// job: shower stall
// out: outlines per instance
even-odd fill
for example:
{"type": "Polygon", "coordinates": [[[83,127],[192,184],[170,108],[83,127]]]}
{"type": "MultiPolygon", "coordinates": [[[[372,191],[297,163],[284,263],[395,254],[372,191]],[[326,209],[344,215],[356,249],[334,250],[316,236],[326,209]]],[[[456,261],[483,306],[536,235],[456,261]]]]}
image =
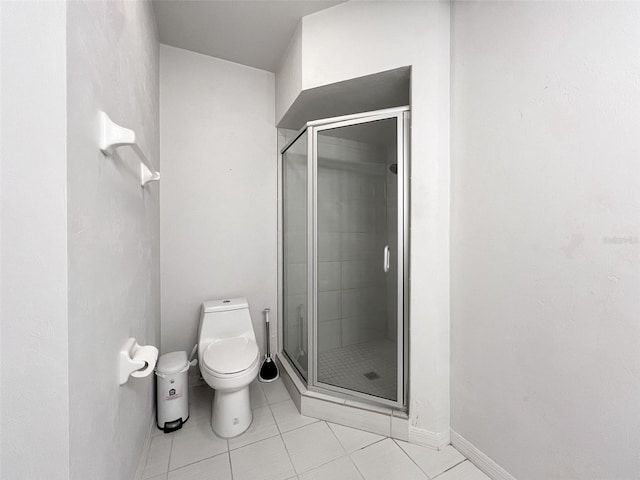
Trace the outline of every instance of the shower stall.
{"type": "Polygon", "coordinates": [[[408,151],[409,107],[400,107],[309,122],[281,151],[281,222],[281,352],[310,390],[400,409],[406,408],[407,385],[408,259],[408,151]]]}

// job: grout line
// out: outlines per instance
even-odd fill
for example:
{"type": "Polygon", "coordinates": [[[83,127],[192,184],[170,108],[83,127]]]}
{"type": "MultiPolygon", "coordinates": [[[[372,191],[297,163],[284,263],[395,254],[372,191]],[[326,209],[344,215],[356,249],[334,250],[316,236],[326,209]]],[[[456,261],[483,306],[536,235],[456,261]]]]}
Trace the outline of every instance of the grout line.
{"type": "MultiPolygon", "coordinates": [[[[322,421],[324,420],[314,418],[312,417],[306,417],[304,418],[309,418],[315,420],[304,425],[299,426],[286,431],[281,432],[281,435],[287,434],[317,423],[322,421]]],[[[280,429],[279,427],[278,425],[278,429],[280,429]]],[[[276,424],[277,426],[277,421],[276,424]]]]}
{"type": "MultiPolygon", "coordinates": [[[[389,437],[382,436],[384,437],[364,446],[357,449],[351,452],[348,452],[349,457],[350,456],[355,453],[365,449],[376,444],[384,441],[385,440],[391,438],[389,437]]],[[[370,433],[372,432],[368,432],[366,433],[370,433]]]]}
{"type": "MultiPolygon", "coordinates": [[[[417,463],[402,447],[398,444],[397,439],[391,438],[394,443],[407,458],[429,479],[433,480],[417,463]]],[[[443,473],[445,472],[440,472],[443,473]]]]}
{"type": "Polygon", "coordinates": [[[227,451],[226,452],[222,452],[214,455],[199,459],[199,460],[188,463],[175,468],[168,471],[167,474],[170,473],[174,472],[186,467],[191,466],[206,460],[220,456],[225,454],[229,454],[231,452],[227,451]]]}
{"type": "Polygon", "coordinates": [[[374,442],[359,449],[357,450],[362,450],[376,444],[381,442],[387,439],[389,439],[393,440],[391,437],[381,436],[384,437],[374,442]]]}
{"type": "MultiPolygon", "coordinates": [[[[227,439],[228,449],[229,452],[233,451],[238,450],[247,446],[252,445],[261,441],[269,439],[279,435],[280,433],[276,433],[278,434],[271,435],[267,437],[257,440],[251,442],[246,444],[232,449],[229,443],[227,439]]],[[[279,432],[280,432],[276,421],[270,406],[267,405],[266,407],[259,407],[256,409],[252,409],[253,412],[258,409],[269,407],[269,411],[272,417],[274,424],[279,432]]],[[[242,433],[238,436],[233,438],[237,438],[247,432],[242,433]]],[[[254,419],[255,421],[255,414],[254,419]]]]}
{"type": "MultiPolygon", "coordinates": [[[[352,463],[355,467],[362,479],[365,479],[365,475],[364,474],[359,468],[355,461],[351,458],[351,454],[349,454],[349,457],[352,463]]],[[[355,451],[357,452],[363,449],[361,449],[357,450],[355,451]]],[[[351,452],[354,453],[356,453],[355,452],[351,452]]]]}
{"type": "Polygon", "coordinates": [[[326,461],[308,470],[307,470],[296,475],[300,475],[308,473],[319,469],[337,460],[344,459],[342,458],[347,458],[353,463],[348,453],[345,453],[345,454],[332,459],[326,461]]]}
{"type": "Polygon", "coordinates": [[[231,480],[233,480],[234,475],[233,474],[233,467],[230,455],[231,453],[231,451],[229,451],[227,452],[229,463],[231,476],[231,480]]]}
{"type": "Polygon", "coordinates": [[[171,442],[170,443],[169,456],[168,458],[166,470],[167,476],[168,478],[168,473],[170,468],[171,462],[170,462],[173,452],[173,448],[174,438],[172,435],[170,438],[171,442]]]}
{"type": "MultiPolygon", "coordinates": [[[[278,423],[270,408],[269,407],[269,412],[271,415],[272,420],[273,418],[273,423],[278,431],[276,434],[267,436],[267,437],[259,439],[260,440],[255,440],[244,445],[238,446],[240,447],[231,448],[231,445],[227,439],[227,446],[229,452],[242,449],[241,448],[247,447],[254,444],[280,435],[280,430],[278,427],[278,423]]],[[[233,438],[234,439],[240,437],[246,433],[246,431],[233,438]]],[[[254,408],[253,411],[258,410],[254,408]]],[[[254,420],[255,420],[255,415],[253,416],[254,420]]],[[[264,407],[257,407],[260,408],[266,408],[264,407]]]]}
{"type": "Polygon", "coordinates": [[[338,443],[343,449],[346,453],[348,456],[349,454],[349,453],[336,434],[331,427],[329,423],[330,422],[325,421],[325,423],[331,432],[338,443]]]}
{"type": "MultiPolygon", "coordinates": [[[[282,435],[283,434],[280,434],[280,438],[283,445],[287,454],[290,464],[292,467],[295,473],[295,477],[297,478],[298,474],[298,472],[292,460],[292,458],[282,435]]],[[[279,428],[278,426],[278,430],[279,432],[279,428]]]]}
{"type": "Polygon", "coordinates": [[[271,405],[267,405],[269,409],[273,419],[280,436],[282,436],[282,432],[273,412],[271,405]]]}
{"type": "Polygon", "coordinates": [[[240,447],[229,448],[228,452],[235,451],[236,451],[248,446],[253,445],[262,441],[270,439],[280,435],[279,433],[275,433],[277,434],[270,435],[264,438],[258,440],[252,441],[249,443],[239,446],[240,447]]]}
{"type": "Polygon", "coordinates": [[[464,459],[447,469],[433,477],[433,479],[434,479],[455,468],[468,460],[469,459],[465,458],[464,459]]]}
{"type": "MultiPolygon", "coordinates": [[[[353,462],[350,458],[348,453],[335,434],[326,421],[318,420],[320,422],[324,422],[336,439],[338,443],[342,448],[344,452],[344,454],[338,457],[329,460],[318,465],[317,466],[303,472],[298,472],[294,464],[294,470],[296,471],[296,475],[300,475],[315,470],[332,462],[341,458],[348,457],[353,462]]],[[[286,444],[283,438],[283,442],[285,445],[286,450],[286,444]]],[[[318,422],[314,422],[313,424],[318,423],[318,422]]],[[[304,427],[298,427],[303,429],[304,427]]],[[[289,453],[288,450],[287,448],[287,453],[289,453]]],[[[307,424],[307,426],[312,424],[307,424]]],[[[295,430],[290,430],[293,431],[295,430]]],[[[287,433],[289,432],[284,432],[287,433]]],[[[292,463],[293,466],[293,462],[292,463]]]]}
{"type": "MultiPolygon", "coordinates": [[[[290,401],[294,402],[293,401],[291,398],[287,398],[289,399],[283,400],[269,404],[267,405],[269,406],[276,405],[282,403],[284,403],[290,401]]],[[[295,402],[294,405],[295,407],[295,402]]]]}

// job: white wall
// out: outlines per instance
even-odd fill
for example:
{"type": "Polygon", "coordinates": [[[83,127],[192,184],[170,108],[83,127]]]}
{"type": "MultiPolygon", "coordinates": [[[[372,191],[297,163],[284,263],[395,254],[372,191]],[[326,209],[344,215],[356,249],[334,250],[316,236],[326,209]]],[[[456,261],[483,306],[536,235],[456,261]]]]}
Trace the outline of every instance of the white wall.
{"type": "Polygon", "coordinates": [[[159,187],[156,182],[142,189],[139,182],[139,161],[129,148],[119,149],[117,157],[107,158],[98,149],[98,111],[103,110],[116,122],[134,129],[140,146],[154,165],[159,166],[159,61],[157,33],[150,2],[106,1],[69,2],[67,55],[68,91],[68,162],[69,346],[71,479],[133,478],[153,414],[154,404],[154,378],[132,379],[122,387],[118,385],[117,352],[129,336],[136,337],[139,343],[159,345],[160,309],[159,260],[159,187]]]}
{"type": "Polygon", "coordinates": [[[640,188],[639,134],[640,116],[640,5],[636,3],[515,2],[511,3],[461,2],[453,6],[453,38],[452,329],[452,428],[519,479],[636,479],[640,474],[640,324],[637,317],[640,310],[640,188]]]}
{"type": "Polygon", "coordinates": [[[348,2],[303,18],[301,30],[302,69],[300,87],[296,75],[285,76],[286,71],[295,71],[294,66],[286,64],[298,62],[297,49],[291,49],[284,60],[276,83],[280,119],[296,96],[291,94],[296,88],[303,90],[409,65],[412,67],[411,78],[412,134],[411,141],[411,245],[410,364],[410,421],[413,440],[436,445],[448,442],[449,422],[449,38],[449,4],[445,2],[348,2]]]}
{"type": "Polygon", "coordinates": [[[300,93],[302,88],[302,22],[300,22],[297,27],[291,39],[287,49],[281,60],[281,64],[276,74],[275,79],[277,92],[275,100],[276,125],[280,121],[288,109],[300,93]]]}
{"type": "Polygon", "coordinates": [[[0,184],[2,229],[0,242],[2,355],[0,363],[2,369],[1,388],[2,469],[0,477],[4,479],[67,479],[69,475],[69,427],[67,349],[68,344],[67,308],[66,85],[65,51],[67,6],[61,2],[2,2],[0,75],[2,88],[0,99],[1,122],[0,153],[2,175],[0,184]]]}
{"type": "MultiPolygon", "coordinates": [[[[161,144],[163,159],[161,194],[162,351],[190,350],[196,342],[201,303],[206,300],[237,296],[247,296],[259,346],[264,349],[264,319],[261,311],[268,306],[272,309],[272,318],[277,318],[276,251],[277,176],[274,77],[271,73],[188,51],[161,45],[161,144]]],[[[276,331],[272,328],[272,346],[275,347],[276,331]]]]}
{"type": "MultiPolygon", "coordinates": [[[[2,322],[2,251],[2,217],[0,214],[0,451],[1,453],[2,439],[2,395],[1,391],[2,371],[2,334],[1,336],[2,330],[1,326],[2,322]]],[[[0,198],[2,198],[2,147],[3,140],[2,133],[2,100],[1,96],[2,88],[2,78],[1,67],[0,70],[0,198]]],[[[2,22],[2,4],[0,1],[0,65],[2,65],[2,22]]],[[[0,452],[0,475],[2,472],[2,455],[0,452]]]]}

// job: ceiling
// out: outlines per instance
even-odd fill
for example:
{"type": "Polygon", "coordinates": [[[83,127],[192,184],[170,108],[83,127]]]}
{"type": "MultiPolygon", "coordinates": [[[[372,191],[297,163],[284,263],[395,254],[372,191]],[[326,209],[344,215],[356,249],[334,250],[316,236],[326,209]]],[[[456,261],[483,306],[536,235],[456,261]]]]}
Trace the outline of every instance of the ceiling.
{"type": "Polygon", "coordinates": [[[296,0],[261,0],[257,1],[233,0],[154,0],[153,4],[161,43],[189,50],[265,70],[275,72],[300,19],[304,16],[339,4],[345,1],[296,0]]]}

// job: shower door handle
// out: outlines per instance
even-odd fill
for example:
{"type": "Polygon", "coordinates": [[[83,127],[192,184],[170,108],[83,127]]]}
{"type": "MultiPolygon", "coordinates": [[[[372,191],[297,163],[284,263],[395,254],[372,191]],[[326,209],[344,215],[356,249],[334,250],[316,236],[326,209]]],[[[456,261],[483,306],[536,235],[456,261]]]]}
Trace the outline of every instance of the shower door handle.
{"type": "Polygon", "coordinates": [[[390,268],[390,252],[389,245],[384,246],[383,259],[383,269],[385,273],[388,273],[390,268]]]}

